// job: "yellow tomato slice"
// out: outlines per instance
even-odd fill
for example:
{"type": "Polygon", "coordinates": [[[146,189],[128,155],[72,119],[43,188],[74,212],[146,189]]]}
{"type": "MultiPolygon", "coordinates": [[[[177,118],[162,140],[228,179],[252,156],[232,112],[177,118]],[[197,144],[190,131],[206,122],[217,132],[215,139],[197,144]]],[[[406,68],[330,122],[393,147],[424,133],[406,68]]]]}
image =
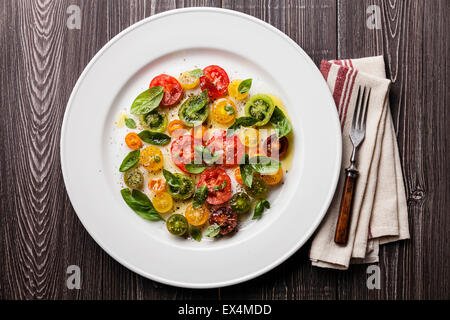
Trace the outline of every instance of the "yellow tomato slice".
{"type": "Polygon", "coordinates": [[[180,76],[178,80],[183,88],[183,89],[188,90],[196,88],[199,84],[199,78],[194,77],[191,75],[191,71],[184,71],[180,76]]]}
{"type": "Polygon", "coordinates": [[[235,105],[231,100],[226,98],[222,98],[215,101],[212,107],[212,116],[214,120],[218,123],[223,124],[228,124],[232,122],[233,122],[236,117],[237,113],[235,105]]]}
{"type": "Polygon", "coordinates": [[[173,205],[173,201],[172,197],[169,193],[165,192],[160,192],[153,197],[153,202],[152,200],[153,205],[158,212],[161,213],[166,213],[172,209],[173,205]]]}
{"type": "Polygon", "coordinates": [[[150,146],[143,149],[140,154],[140,163],[143,167],[149,171],[154,172],[158,171],[159,170],[163,167],[164,160],[163,155],[160,149],[154,146],[150,146]]]}
{"type": "Polygon", "coordinates": [[[256,128],[246,127],[248,128],[243,128],[239,131],[238,136],[241,142],[246,146],[250,148],[253,148],[258,146],[259,142],[259,132],[256,128]]]}
{"type": "Polygon", "coordinates": [[[267,184],[270,185],[275,185],[279,183],[282,180],[283,176],[283,171],[281,167],[280,168],[275,174],[269,175],[261,175],[262,180],[267,184]]]}
{"type": "Polygon", "coordinates": [[[193,208],[192,204],[189,204],[185,212],[185,216],[189,223],[190,224],[194,226],[200,226],[204,224],[208,219],[210,214],[209,209],[204,205],[196,209],[193,208]]]}
{"type": "Polygon", "coordinates": [[[246,98],[248,96],[249,92],[242,94],[238,91],[238,88],[242,80],[238,79],[231,81],[228,87],[228,92],[231,97],[237,100],[242,100],[246,98]]]}

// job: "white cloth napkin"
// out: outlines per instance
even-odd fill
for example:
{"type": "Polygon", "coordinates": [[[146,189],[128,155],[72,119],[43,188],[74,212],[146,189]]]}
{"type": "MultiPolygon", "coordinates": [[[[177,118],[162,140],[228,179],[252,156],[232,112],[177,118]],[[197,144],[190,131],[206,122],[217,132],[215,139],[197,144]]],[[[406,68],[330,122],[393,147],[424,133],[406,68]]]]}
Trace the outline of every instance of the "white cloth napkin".
{"type": "Polygon", "coordinates": [[[396,138],[389,106],[388,96],[391,82],[386,79],[384,60],[382,56],[359,59],[332,61],[322,61],[320,69],[333,95],[338,110],[343,136],[342,173],[331,205],[324,219],[315,234],[310,248],[310,258],[314,266],[339,269],[347,269],[351,263],[369,263],[378,262],[379,245],[386,243],[409,238],[408,216],[402,171],[396,138]],[[349,134],[359,86],[372,88],[369,104],[365,139],[359,149],[357,156],[357,167],[359,171],[353,202],[348,242],[345,246],[334,244],[334,237],[344,182],[344,168],[349,167],[352,148],[349,134]]]}

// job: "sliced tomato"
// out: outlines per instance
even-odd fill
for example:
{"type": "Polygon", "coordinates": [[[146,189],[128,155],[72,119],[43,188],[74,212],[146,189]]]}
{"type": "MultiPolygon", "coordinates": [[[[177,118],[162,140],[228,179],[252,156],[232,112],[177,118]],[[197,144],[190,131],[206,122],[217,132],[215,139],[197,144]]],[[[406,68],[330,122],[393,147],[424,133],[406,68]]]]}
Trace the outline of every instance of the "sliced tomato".
{"type": "Polygon", "coordinates": [[[216,205],[221,204],[229,200],[231,196],[231,180],[227,173],[223,169],[217,168],[212,168],[206,170],[201,173],[199,180],[198,187],[206,185],[208,188],[208,195],[206,200],[209,204],[216,205]]]}
{"type": "Polygon", "coordinates": [[[171,158],[174,164],[184,172],[188,173],[189,172],[185,169],[185,165],[191,163],[194,159],[194,140],[192,134],[186,134],[179,137],[172,142],[171,149],[171,158]]]}
{"type": "Polygon", "coordinates": [[[225,70],[220,67],[216,65],[211,65],[203,69],[204,76],[200,77],[200,86],[202,90],[207,90],[209,98],[215,99],[225,95],[227,93],[229,82],[230,84],[229,78],[225,70]]]}
{"type": "Polygon", "coordinates": [[[182,96],[183,90],[180,84],[177,79],[169,75],[161,74],[152,79],[149,87],[162,86],[164,89],[164,95],[162,100],[160,104],[162,106],[172,106],[179,102],[182,96]]]}
{"type": "Polygon", "coordinates": [[[226,137],[226,130],[214,130],[211,135],[211,136],[205,146],[213,153],[221,152],[224,155],[215,163],[227,167],[233,167],[239,164],[240,160],[245,153],[245,148],[238,137],[234,135],[226,137]]]}

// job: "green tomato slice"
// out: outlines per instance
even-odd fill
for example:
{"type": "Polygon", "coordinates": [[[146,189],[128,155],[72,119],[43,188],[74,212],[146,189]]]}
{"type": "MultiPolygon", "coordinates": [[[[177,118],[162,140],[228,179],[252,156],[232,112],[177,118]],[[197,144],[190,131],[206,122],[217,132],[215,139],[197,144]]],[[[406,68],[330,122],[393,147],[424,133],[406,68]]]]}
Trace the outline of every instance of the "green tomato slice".
{"type": "Polygon", "coordinates": [[[247,194],[243,192],[240,192],[233,195],[230,200],[230,206],[232,210],[238,214],[243,214],[249,211],[251,207],[251,202],[250,198],[247,194]]]}
{"type": "Polygon", "coordinates": [[[186,126],[190,127],[194,127],[201,124],[206,121],[209,114],[209,109],[207,106],[208,99],[206,89],[203,94],[203,92],[199,95],[189,97],[181,106],[178,114],[180,119],[186,126]]]}
{"type": "Polygon", "coordinates": [[[124,181],[127,186],[132,189],[140,189],[142,186],[144,181],[144,177],[140,170],[137,168],[131,168],[124,173],[124,181]]]}
{"type": "Polygon", "coordinates": [[[268,123],[274,111],[275,107],[274,103],[270,97],[264,94],[256,94],[251,97],[247,102],[245,106],[245,112],[246,116],[254,118],[259,121],[254,126],[262,126],[268,123]]]}
{"type": "Polygon", "coordinates": [[[186,218],[183,215],[179,214],[172,214],[167,220],[166,224],[168,231],[172,234],[176,236],[180,236],[185,234],[187,232],[188,228],[188,222],[186,218]]]}
{"type": "Polygon", "coordinates": [[[158,109],[155,109],[155,110],[145,115],[141,115],[141,120],[145,126],[149,127],[150,131],[163,132],[166,130],[168,122],[168,118],[165,112],[162,111],[158,109]]]}
{"type": "Polygon", "coordinates": [[[265,182],[259,177],[255,175],[253,178],[252,184],[251,188],[250,188],[246,186],[247,191],[252,197],[257,199],[261,199],[265,198],[267,191],[267,186],[265,182]]]}
{"type": "Polygon", "coordinates": [[[168,183],[168,193],[176,200],[187,200],[193,196],[195,187],[193,179],[183,174],[179,173],[174,173],[173,175],[175,179],[168,183]]]}

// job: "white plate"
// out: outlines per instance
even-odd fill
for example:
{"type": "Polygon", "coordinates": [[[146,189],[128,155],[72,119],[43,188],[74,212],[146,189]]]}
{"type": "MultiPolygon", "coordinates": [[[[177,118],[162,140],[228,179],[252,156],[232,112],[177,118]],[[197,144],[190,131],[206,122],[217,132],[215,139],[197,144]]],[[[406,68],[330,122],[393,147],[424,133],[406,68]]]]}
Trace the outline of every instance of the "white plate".
{"type": "Polygon", "coordinates": [[[61,159],[63,176],[71,202],[81,222],[98,244],[116,260],[131,270],[156,281],[177,286],[195,288],[209,288],[235,284],[255,277],[279,265],[303,245],[318,226],[332,199],[338,179],[341,159],[341,139],[340,126],[335,106],[328,88],[318,69],[301,48],[283,33],[266,23],[250,16],[233,11],[211,8],[191,8],[170,11],[150,17],[126,29],[105,45],[89,63],[73,89],[64,118],[61,136],[61,159]],[[197,242],[170,236],[162,222],[151,222],[141,219],[130,210],[121,198],[118,169],[125,150],[122,145],[123,131],[118,135],[114,123],[118,112],[128,108],[137,94],[147,88],[149,82],[155,75],[165,72],[174,74],[196,65],[203,67],[210,64],[218,64],[225,68],[232,78],[238,75],[248,76],[281,98],[288,111],[295,132],[293,164],[280,191],[270,197],[272,208],[258,221],[242,229],[234,235],[217,241],[197,242]]]}

